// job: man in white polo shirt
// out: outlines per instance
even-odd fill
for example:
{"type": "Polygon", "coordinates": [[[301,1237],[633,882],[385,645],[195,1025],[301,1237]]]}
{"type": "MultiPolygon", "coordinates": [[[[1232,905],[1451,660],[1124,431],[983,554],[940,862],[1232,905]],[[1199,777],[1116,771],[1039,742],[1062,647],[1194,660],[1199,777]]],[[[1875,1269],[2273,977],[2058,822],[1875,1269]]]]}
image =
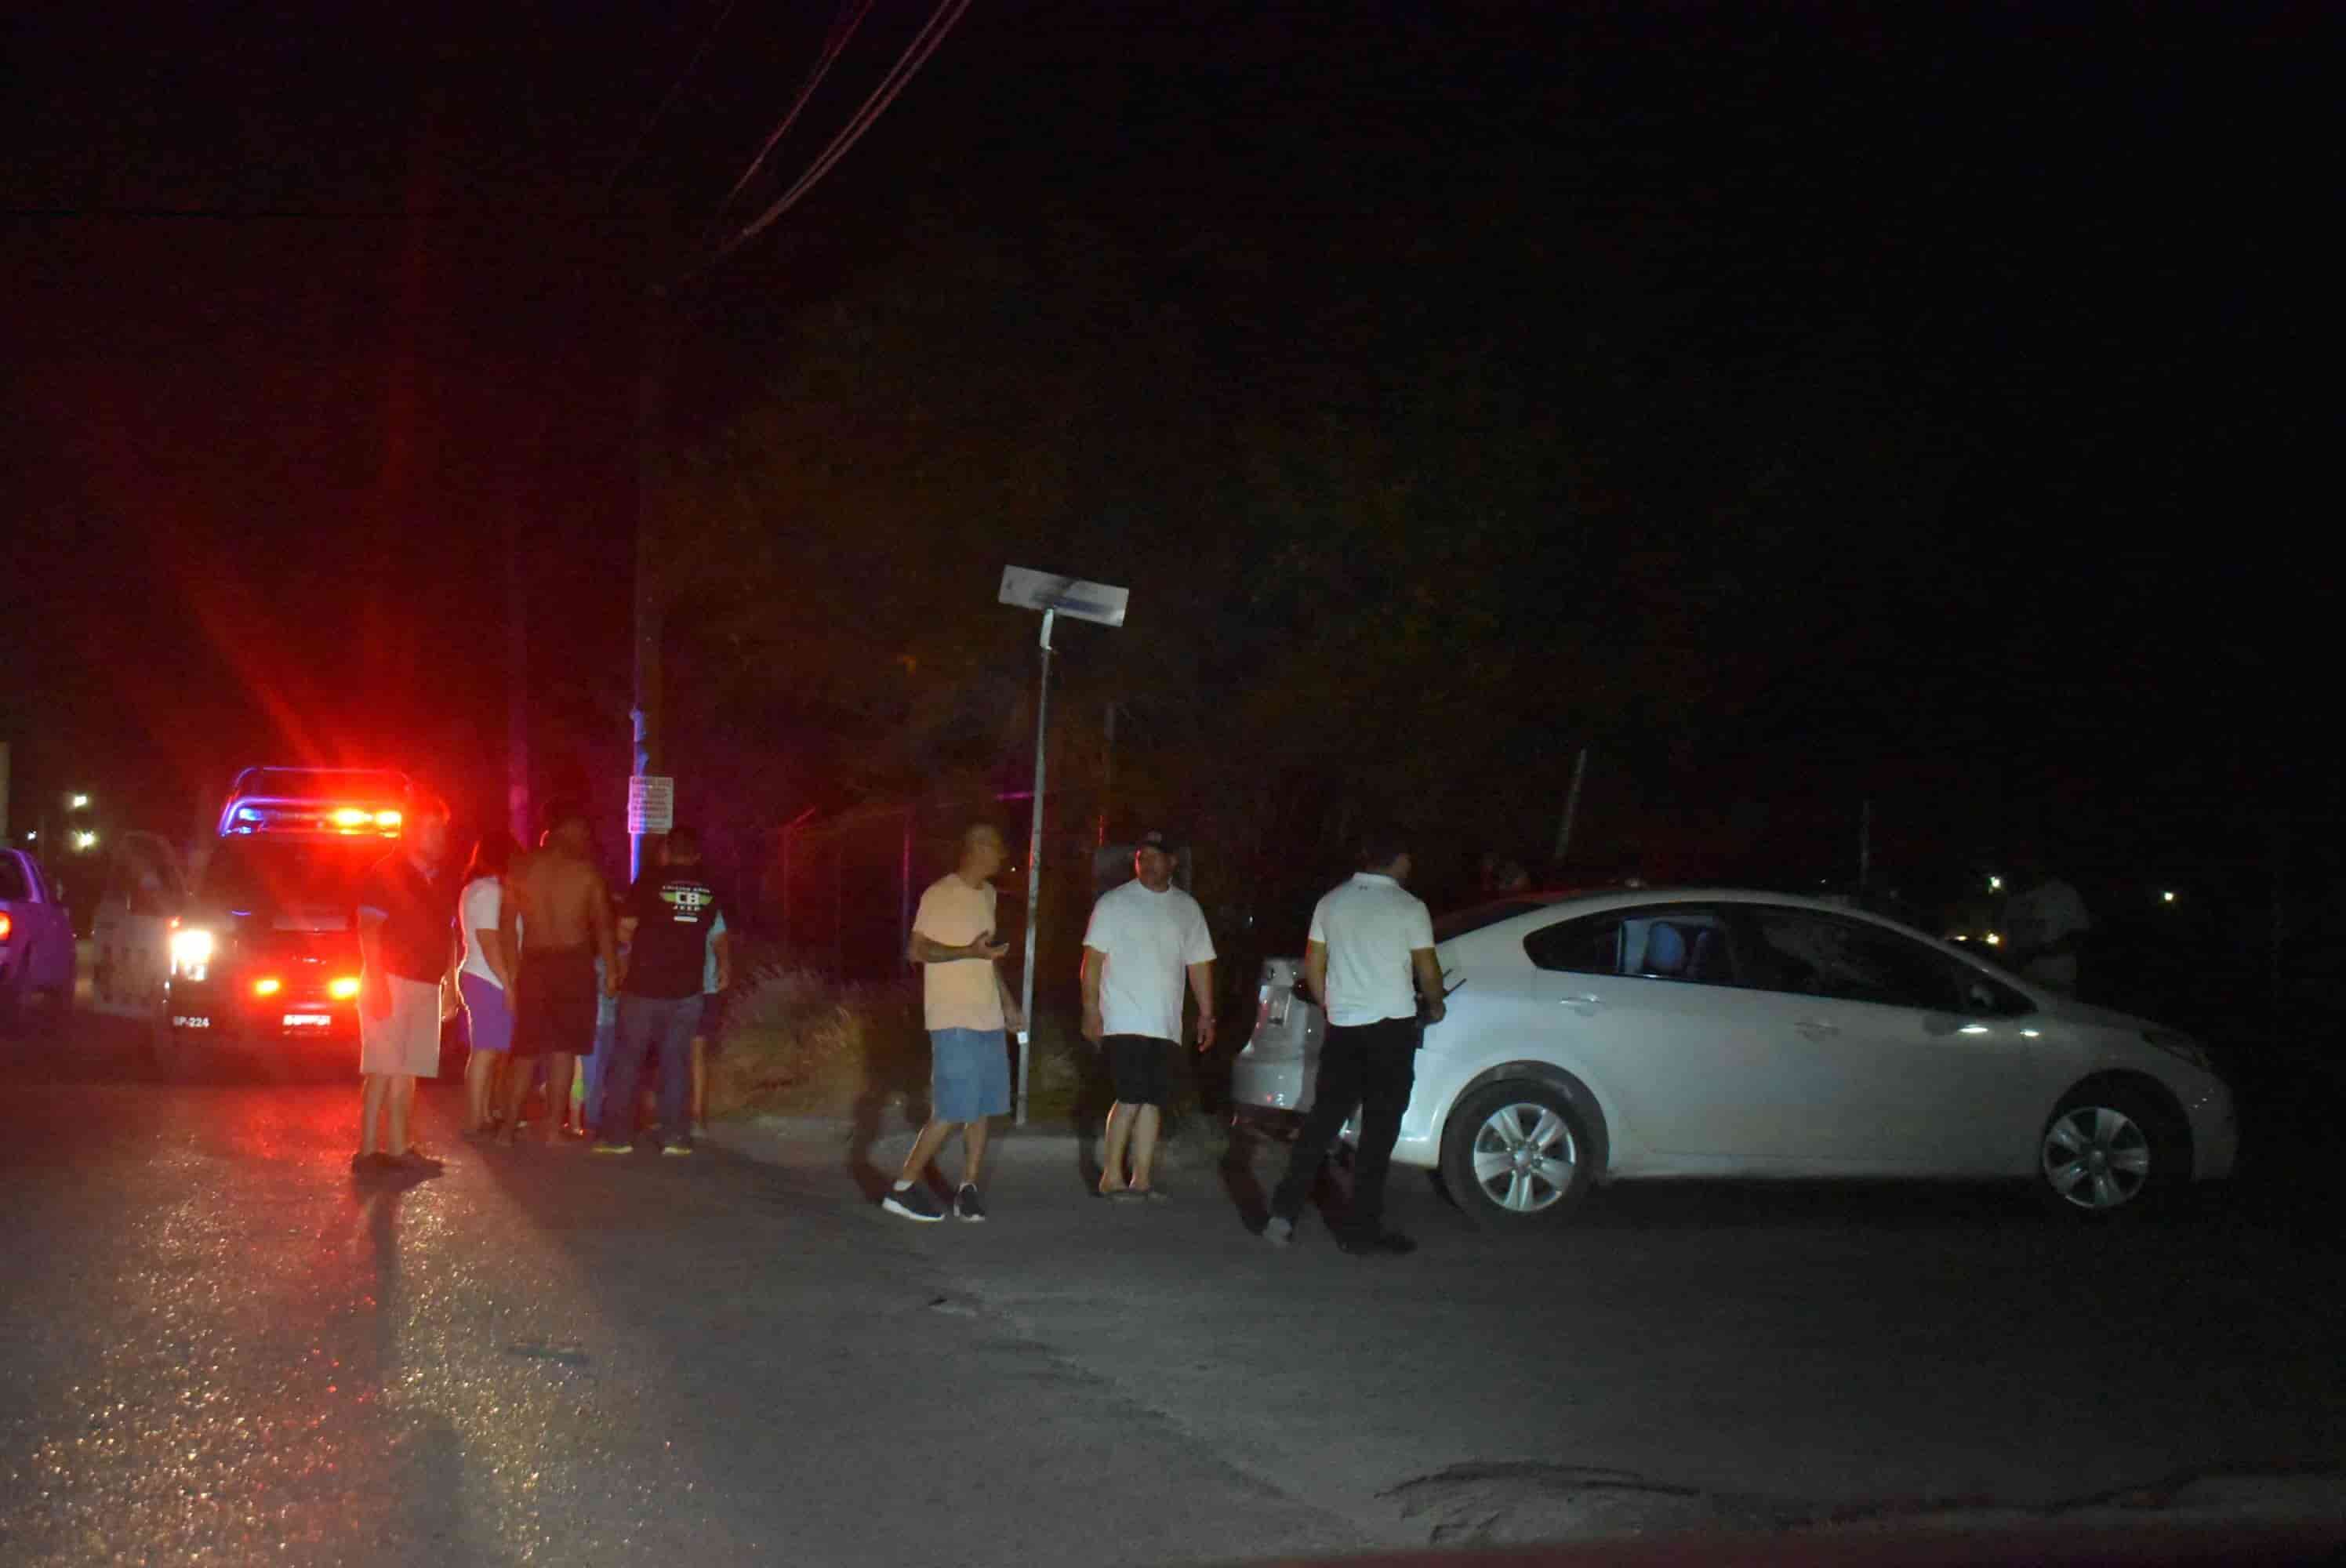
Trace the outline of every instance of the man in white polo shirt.
{"type": "Polygon", "coordinates": [[[1287,1246],[1330,1145],[1357,1106],[1362,1112],[1352,1201],[1338,1238],[1345,1252],[1365,1256],[1407,1254],[1415,1243],[1383,1226],[1384,1188],[1392,1151],[1413,1086],[1414,1059],[1423,1024],[1439,1023],[1446,1013],[1428,908],[1403,888],[1413,868],[1405,839],[1395,830],[1380,830],[1365,839],[1360,873],[1320,900],[1311,919],[1303,970],[1304,983],[1324,1009],[1327,1022],[1311,1110],[1296,1141],[1287,1173],[1273,1196],[1264,1237],[1275,1246],[1287,1246]]]}
{"type": "Polygon", "coordinates": [[[1096,900],[1085,937],[1082,966],[1083,1032],[1106,1055],[1117,1095],[1104,1132],[1100,1194],[1112,1199],[1162,1198],[1152,1180],[1153,1159],[1181,1030],[1184,978],[1198,1006],[1198,1049],[1203,1053],[1213,1044],[1212,963],[1215,954],[1201,908],[1190,894],[1172,885],[1175,855],[1164,832],[1154,829],[1141,835],[1135,851],[1135,878],[1096,900]]]}

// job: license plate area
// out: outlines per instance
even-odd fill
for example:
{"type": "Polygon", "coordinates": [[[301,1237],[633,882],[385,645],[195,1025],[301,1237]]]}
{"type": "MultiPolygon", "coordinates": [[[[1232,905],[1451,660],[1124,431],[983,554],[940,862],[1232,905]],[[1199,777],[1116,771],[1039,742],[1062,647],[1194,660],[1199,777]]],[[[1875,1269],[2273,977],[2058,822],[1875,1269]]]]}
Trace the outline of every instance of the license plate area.
{"type": "Polygon", "coordinates": [[[332,1013],[292,1013],[282,1015],[282,1026],[289,1028],[331,1028],[334,1021],[332,1013]]]}

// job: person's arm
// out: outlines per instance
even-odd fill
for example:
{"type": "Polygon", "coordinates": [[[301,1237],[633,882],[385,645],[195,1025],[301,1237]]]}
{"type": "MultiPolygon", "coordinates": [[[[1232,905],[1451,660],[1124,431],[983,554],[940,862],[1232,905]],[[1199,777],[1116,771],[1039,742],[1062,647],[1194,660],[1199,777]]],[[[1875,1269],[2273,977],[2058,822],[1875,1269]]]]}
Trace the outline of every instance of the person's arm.
{"type": "Polygon", "coordinates": [[[1325,1013],[1328,1003],[1326,989],[1328,960],[1327,949],[1323,942],[1315,939],[1307,942],[1300,978],[1311,999],[1317,1003],[1325,1013]]]}
{"type": "Polygon", "coordinates": [[[389,1016],[392,1007],[389,978],[382,964],[381,933],[386,916],[382,911],[362,907],[357,911],[362,963],[361,1010],[364,1017],[379,1020],[389,1016]]]}
{"type": "Polygon", "coordinates": [[[511,1008],[517,982],[517,962],[511,934],[513,931],[512,899],[501,887],[498,891],[498,910],[496,922],[494,926],[476,926],[470,931],[471,940],[477,945],[484,962],[505,993],[507,1006],[511,1008]]]}
{"type": "Polygon", "coordinates": [[[607,886],[599,872],[589,871],[589,921],[597,952],[605,966],[605,993],[612,996],[618,996],[623,980],[607,886]]]}
{"type": "Polygon", "coordinates": [[[728,931],[719,931],[710,938],[717,964],[717,989],[720,992],[729,991],[732,984],[731,933],[728,931]]]}
{"type": "Polygon", "coordinates": [[[1086,1040],[1097,1044],[1104,1038],[1105,1031],[1101,1000],[1101,988],[1107,954],[1102,950],[1087,944],[1084,947],[1079,974],[1082,1001],[1082,1033],[1086,1040]]]}
{"type": "Polygon", "coordinates": [[[1434,948],[1413,949],[1410,955],[1415,984],[1422,1002],[1421,1014],[1424,1023],[1433,1023],[1441,1022],[1446,1016],[1446,1004],[1442,970],[1434,948]]]}
{"type": "Polygon", "coordinates": [[[1005,1028],[1014,1033],[1023,1032],[1026,1026],[1025,1017],[1017,999],[1013,993],[1005,976],[997,968],[994,976],[1005,1028]]]}
{"type": "Polygon", "coordinates": [[[1201,1053],[1210,1050],[1217,1037],[1217,1020],[1214,1008],[1212,979],[1213,961],[1209,959],[1186,965],[1189,988],[1198,1011],[1198,1050],[1201,1053]]]}
{"type": "Polygon", "coordinates": [[[982,937],[962,946],[950,946],[937,942],[915,929],[908,944],[907,958],[915,964],[941,963],[968,960],[995,961],[1005,955],[1009,950],[1007,942],[988,943],[982,937]]]}

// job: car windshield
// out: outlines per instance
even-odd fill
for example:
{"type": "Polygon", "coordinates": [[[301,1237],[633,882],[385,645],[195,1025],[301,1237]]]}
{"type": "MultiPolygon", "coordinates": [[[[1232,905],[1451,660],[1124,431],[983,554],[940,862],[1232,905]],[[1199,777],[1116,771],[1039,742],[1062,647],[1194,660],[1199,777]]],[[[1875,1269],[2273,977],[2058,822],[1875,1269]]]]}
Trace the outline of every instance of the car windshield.
{"type": "Polygon", "coordinates": [[[337,840],[274,839],[254,836],[221,840],[204,873],[206,901],[238,910],[279,909],[305,904],[352,905],[361,877],[391,850],[381,839],[337,840]]]}

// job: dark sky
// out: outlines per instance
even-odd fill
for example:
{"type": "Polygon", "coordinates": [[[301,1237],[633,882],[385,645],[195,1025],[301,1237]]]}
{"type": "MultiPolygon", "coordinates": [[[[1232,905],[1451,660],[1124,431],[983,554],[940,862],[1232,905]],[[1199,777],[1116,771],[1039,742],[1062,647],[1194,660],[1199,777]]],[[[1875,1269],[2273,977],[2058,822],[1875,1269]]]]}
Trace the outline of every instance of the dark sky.
{"type": "MultiPolygon", "coordinates": [[[[1953,536],[1883,540],[1833,593],[1857,642],[1810,679],[1880,709],[1901,689],[1967,691],[1967,745],[2006,691],[2014,752],[2101,792],[2154,763],[2225,789],[2286,775],[2273,729],[2331,593],[2299,550],[2329,512],[2299,477],[2319,439],[2300,311],[2316,182],[2312,9],[1661,5],[1082,4],[979,0],[923,74],[801,209],[691,285],[676,406],[687,433],[717,423],[752,386],[788,313],[882,260],[908,208],[946,201],[1010,232],[1078,210],[1171,251],[1202,231],[1247,237],[1307,287],[1331,257],[1392,289],[1396,227],[1439,233],[1461,210],[1518,202],[1525,240],[1407,280],[1433,321],[1541,291],[1524,257],[1573,258],[1638,237],[1627,270],[1694,299],[1729,275],[1744,316],[1716,322],[1689,306],[1688,377],[1735,361],[1739,334],[1828,333],[1860,317],[1904,399],[1961,433],[1953,536]]],[[[500,742],[506,531],[519,524],[532,582],[531,661],[556,709],[623,679],[640,283],[712,231],[708,216],[816,55],[829,5],[262,7],[36,8],[8,24],[0,269],[7,365],[0,468],[0,717],[29,754],[20,792],[87,780],[165,817],[263,751],[436,764],[476,791],[500,742]],[[721,12],[713,44],[647,130],[721,12]]],[[[882,0],[776,165],[801,169],[928,15],[926,5],[882,0]]],[[[1785,584],[1788,626],[1815,611],[1785,584]]]]}

